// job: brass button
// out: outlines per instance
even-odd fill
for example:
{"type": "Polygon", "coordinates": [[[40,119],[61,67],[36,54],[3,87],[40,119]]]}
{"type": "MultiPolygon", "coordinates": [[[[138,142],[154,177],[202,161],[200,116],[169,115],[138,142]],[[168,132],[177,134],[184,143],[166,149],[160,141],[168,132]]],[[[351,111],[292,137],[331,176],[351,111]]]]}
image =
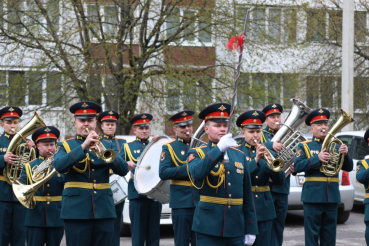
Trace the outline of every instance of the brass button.
{"type": "Polygon", "coordinates": [[[91,159],[91,161],[94,161],[94,159],[91,159]]]}
{"type": "Polygon", "coordinates": [[[258,188],[257,184],[255,187],[256,188],[258,188]]]}
{"type": "Polygon", "coordinates": [[[97,192],[98,191],[94,191],[95,195],[97,192]]]}
{"type": "Polygon", "coordinates": [[[231,194],[229,194],[229,197],[231,197],[231,194]]]}
{"type": "Polygon", "coordinates": [[[47,192],[47,196],[50,196],[49,192],[48,194],[47,192]]]}
{"type": "Polygon", "coordinates": [[[57,176],[60,177],[62,176],[58,173],[57,176]]]}
{"type": "Polygon", "coordinates": [[[50,187],[50,184],[47,184],[47,187],[50,187]]]}
{"type": "Polygon", "coordinates": [[[259,195],[255,195],[256,199],[258,196],[259,195]]]}
{"type": "Polygon", "coordinates": [[[231,186],[231,183],[228,183],[229,186],[231,186]]]}
{"type": "Polygon", "coordinates": [[[258,179],[258,176],[255,176],[256,179],[258,179]]]}
{"type": "Polygon", "coordinates": [[[93,173],[95,170],[96,169],[92,169],[93,173]]]}
{"type": "Polygon", "coordinates": [[[96,183],[96,180],[93,181],[96,183]]]}
{"type": "Polygon", "coordinates": [[[51,202],[47,202],[47,205],[51,204],[49,203],[51,202]]]}
{"type": "Polygon", "coordinates": [[[252,152],[253,153],[255,153],[254,149],[252,152]]]}
{"type": "Polygon", "coordinates": [[[227,174],[230,175],[230,171],[228,171],[227,174]]]}
{"type": "Polygon", "coordinates": [[[228,206],[229,210],[231,207],[232,206],[228,206]]]}

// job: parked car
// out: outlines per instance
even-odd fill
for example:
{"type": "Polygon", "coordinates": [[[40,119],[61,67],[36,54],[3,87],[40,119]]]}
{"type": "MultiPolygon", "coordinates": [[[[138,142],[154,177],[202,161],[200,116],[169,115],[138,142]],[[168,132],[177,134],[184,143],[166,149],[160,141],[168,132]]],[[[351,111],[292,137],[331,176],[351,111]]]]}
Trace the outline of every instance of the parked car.
{"type": "MultiPolygon", "coordinates": [[[[339,187],[341,198],[341,202],[338,206],[338,217],[337,222],[342,223],[346,222],[350,215],[350,212],[353,206],[354,200],[354,195],[355,191],[351,181],[350,180],[357,180],[351,178],[351,173],[355,172],[353,171],[349,173],[341,170],[339,174],[339,180],[340,178],[339,187]]],[[[303,204],[301,200],[302,187],[305,181],[304,172],[299,173],[295,176],[291,175],[287,178],[290,178],[290,194],[288,198],[288,210],[303,210],[303,204]]],[[[243,141],[242,135],[239,135],[235,138],[238,143],[240,143],[243,141]]],[[[305,135],[306,139],[311,139],[313,135],[305,135]]],[[[363,136],[363,134],[360,135],[363,136]]]]}
{"type": "Polygon", "coordinates": [[[364,186],[356,180],[356,168],[357,162],[365,158],[369,153],[369,146],[365,142],[363,138],[365,131],[350,131],[346,132],[340,132],[335,136],[347,145],[349,149],[349,153],[352,158],[354,163],[354,167],[353,171],[349,173],[350,178],[351,182],[354,186],[355,192],[354,200],[358,202],[363,202],[365,197],[365,193],[364,186]]]}
{"type": "MultiPolygon", "coordinates": [[[[122,216],[122,220],[121,233],[120,231],[121,236],[129,236],[131,232],[130,224],[131,224],[129,213],[129,200],[127,199],[126,198],[122,216]]],[[[163,225],[168,225],[172,224],[171,211],[171,207],[170,209],[169,204],[163,204],[162,209],[160,224],[163,225]]],[[[128,142],[134,141],[136,137],[132,135],[117,135],[116,137],[120,138],[124,138],[128,142]]],[[[130,178],[131,174],[130,172],[124,177],[127,181],[127,183],[130,178]]]]}

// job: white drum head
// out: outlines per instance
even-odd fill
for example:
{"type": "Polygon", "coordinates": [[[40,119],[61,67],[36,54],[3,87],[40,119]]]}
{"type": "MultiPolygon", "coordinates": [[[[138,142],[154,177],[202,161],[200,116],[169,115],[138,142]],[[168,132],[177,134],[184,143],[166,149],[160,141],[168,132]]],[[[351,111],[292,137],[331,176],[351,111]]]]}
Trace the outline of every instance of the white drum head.
{"type": "Polygon", "coordinates": [[[150,192],[154,188],[158,185],[161,180],[159,176],[159,170],[160,158],[162,151],[162,146],[172,140],[167,136],[159,136],[157,141],[150,143],[145,149],[141,155],[138,162],[135,170],[134,183],[135,187],[139,194],[143,194],[144,195],[150,192]]]}

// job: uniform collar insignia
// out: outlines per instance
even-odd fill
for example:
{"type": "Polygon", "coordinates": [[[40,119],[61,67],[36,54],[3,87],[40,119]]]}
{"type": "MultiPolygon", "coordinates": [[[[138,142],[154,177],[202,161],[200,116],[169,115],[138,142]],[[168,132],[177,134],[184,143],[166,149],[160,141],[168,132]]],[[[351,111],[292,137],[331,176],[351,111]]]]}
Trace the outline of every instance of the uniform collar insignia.
{"type": "Polygon", "coordinates": [[[144,143],[148,142],[148,139],[143,139],[136,137],[136,141],[138,141],[144,143]]]}
{"type": "Polygon", "coordinates": [[[40,155],[39,158],[39,159],[44,160],[45,158],[44,157],[40,155]]]}
{"type": "Polygon", "coordinates": [[[3,135],[8,138],[11,136],[6,133],[3,135]]]}
{"type": "Polygon", "coordinates": [[[181,138],[179,137],[178,137],[178,141],[183,142],[185,141],[181,138]]]}
{"type": "Polygon", "coordinates": [[[104,134],[104,138],[105,138],[109,139],[110,137],[109,136],[104,134]]]}
{"type": "Polygon", "coordinates": [[[245,141],[245,146],[249,148],[253,147],[252,146],[246,142],[245,141]]]}
{"type": "Polygon", "coordinates": [[[142,142],[141,141],[141,139],[137,137],[136,136],[136,141],[142,142]]]}
{"type": "Polygon", "coordinates": [[[84,138],[82,136],[78,135],[76,136],[77,140],[84,140],[84,138]]]}
{"type": "Polygon", "coordinates": [[[81,106],[81,107],[85,108],[89,107],[87,106],[89,105],[84,102],[81,106]]]}
{"type": "Polygon", "coordinates": [[[223,111],[227,108],[225,108],[224,105],[220,105],[222,106],[219,108],[222,112],[223,111]]]}
{"type": "Polygon", "coordinates": [[[214,147],[218,145],[214,143],[213,142],[211,147],[214,147]]]}
{"type": "Polygon", "coordinates": [[[318,138],[314,137],[314,141],[320,142],[321,140],[318,138]]]}
{"type": "Polygon", "coordinates": [[[274,134],[274,130],[269,127],[268,126],[268,131],[273,132],[274,134]]]}

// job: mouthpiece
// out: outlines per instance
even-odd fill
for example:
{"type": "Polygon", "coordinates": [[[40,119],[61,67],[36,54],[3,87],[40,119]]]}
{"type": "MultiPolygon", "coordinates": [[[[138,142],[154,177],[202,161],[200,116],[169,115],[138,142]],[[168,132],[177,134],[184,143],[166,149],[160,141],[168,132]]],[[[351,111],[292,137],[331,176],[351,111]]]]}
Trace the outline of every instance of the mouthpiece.
{"type": "Polygon", "coordinates": [[[252,141],[255,142],[257,144],[258,143],[256,139],[252,141]]]}
{"type": "Polygon", "coordinates": [[[13,128],[10,129],[12,130],[10,131],[15,132],[15,129],[13,128]]]}
{"type": "Polygon", "coordinates": [[[275,125],[278,126],[281,124],[278,122],[276,122],[275,125]]]}
{"type": "Polygon", "coordinates": [[[188,132],[186,132],[186,135],[190,135],[190,133],[188,132]]]}
{"type": "Polygon", "coordinates": [[[322,129],[321,132],[326,132],[326,129],[322,129]]]}
{"type": "Polygon", "coordinates": [[[49,154],[53,154],[53,152],[51,151],[49,151],[49,154]]]}

